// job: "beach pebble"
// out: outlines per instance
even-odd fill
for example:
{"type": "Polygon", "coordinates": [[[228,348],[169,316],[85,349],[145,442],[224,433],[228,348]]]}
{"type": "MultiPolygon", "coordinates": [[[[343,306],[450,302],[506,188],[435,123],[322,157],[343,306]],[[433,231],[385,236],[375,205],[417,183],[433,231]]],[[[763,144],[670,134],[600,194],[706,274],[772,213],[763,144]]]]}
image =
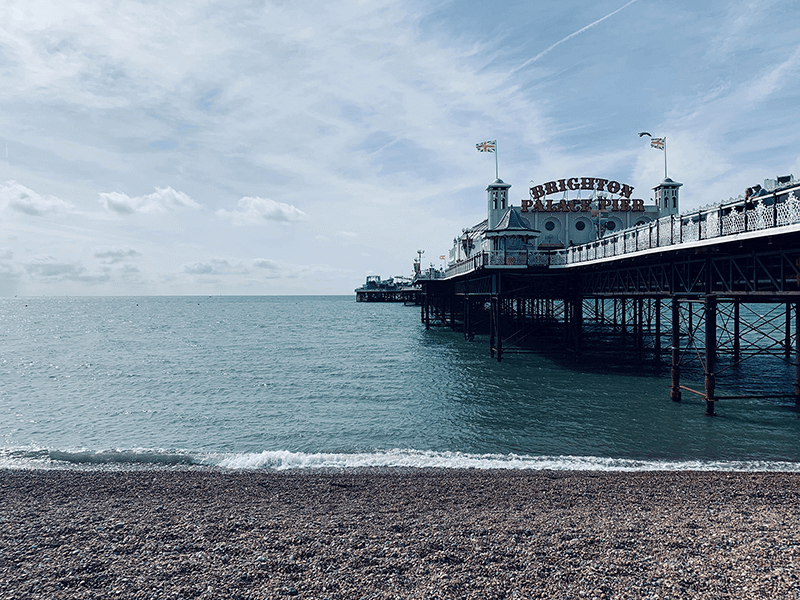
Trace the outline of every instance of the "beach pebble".
{"type": "Polygon", "coordinates": [[[800,565],[800,475],[775,473],[611,473],[415,470],[261,473],[188,470],[112,472],[0,471],[0,490],[4,515],[0,522],[0,600],[23,598],[235,598],[252,600],[293,597],[337,600],[406,598],[447,599],[566,598],[579,599],[795,597],[800,591],[796,565],[800,565]]]}

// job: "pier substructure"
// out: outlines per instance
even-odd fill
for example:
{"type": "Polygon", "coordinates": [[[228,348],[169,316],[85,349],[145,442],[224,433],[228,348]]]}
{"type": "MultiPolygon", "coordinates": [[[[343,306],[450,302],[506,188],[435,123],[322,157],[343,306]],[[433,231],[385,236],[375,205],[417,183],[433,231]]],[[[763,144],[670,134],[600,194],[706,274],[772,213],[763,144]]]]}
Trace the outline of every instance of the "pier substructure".
{"type": "Polygon", "coordinates": [[[800,239],[800,231],[783,237],[774,236],[768,245],[757,239],[694,247],[557,268],[531,267],[518,270],[486,267],[450,279],[422,282],[421,315],[424,326],[444,325],[463,333],[465,340],[473,340],[476,335],[488,335],[490,356],[498,361],[518,352],[551,352],[555,348],[577,355],[619,348],[644,359],[648,357],[657,365],[668,359],[671,401],[681,402],[685,391],[703,398],[705,414],[715,415],[720,401],[745,398],[791,399],[800,407],[800,239]],[[762,380],[751,393],[735,395],[725,389],[737,385],[736,374],[746,374],[752,359],[758,356],[784,361],[793,375],[791,394],[779,392],[779,386],[790,382],[762,380]],[[692,389],[691,382],[700,380],[701,384],[692,389]],[[688,375],[690,386],[680,380],[688,375]]]}

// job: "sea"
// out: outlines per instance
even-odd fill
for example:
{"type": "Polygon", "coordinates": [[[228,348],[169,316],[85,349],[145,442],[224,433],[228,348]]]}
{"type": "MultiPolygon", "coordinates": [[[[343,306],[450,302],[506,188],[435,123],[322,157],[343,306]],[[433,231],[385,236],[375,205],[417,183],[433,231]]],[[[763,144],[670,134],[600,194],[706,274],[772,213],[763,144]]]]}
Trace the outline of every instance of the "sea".
{"type": "MultiPolygon", "coordinates": [[[[501,362],[491,359],[485,335],[467,342],[463,334],[445,327],[424,328],[418,307],[394,303],[356,303],[353,296],[216,297],[37,297],[0,299],[0,469],[168,469],[279,470],[375,468],[534,469],[618,471],[669,470],[800,471],[800,413],[790,398],[749,398],[718,401],[716,417],[704,417],[704,398],[686,392],[681,403],[670,402],[668,361],[640,355],[612,340],[579,357],[563,352],[553,340],[542,340],[534,352],[505,354],[501,362]]],[[[792,361],[757,357],[720,377],[717,392],[732,395],[773,382],[792,392],[792,361]]],[[[683,382],[701,389],[702,372],[686,368],[683,382]]]]}

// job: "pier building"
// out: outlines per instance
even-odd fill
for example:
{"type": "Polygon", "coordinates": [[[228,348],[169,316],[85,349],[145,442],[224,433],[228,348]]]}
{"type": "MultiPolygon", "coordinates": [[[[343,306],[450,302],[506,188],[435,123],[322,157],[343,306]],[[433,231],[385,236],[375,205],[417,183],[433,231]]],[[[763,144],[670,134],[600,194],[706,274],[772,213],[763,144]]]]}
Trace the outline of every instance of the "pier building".
{"type": "Polygon", "coordinates": [[[646,204],[642,198],[631,198],[634,188],[616,181],[597,177],[573,177],[551,181],[530,187],[530,197],[522,200],[517,207],[509,203],[509,185],[498,178],[486,188],[488,208],[487,219],[463,231],[454,241],[447,260],[449,265],[467,262],[474,256],[486,253],[507,265],[520,264],[522,259],[546,251],[562,249],[594,241],[610,233],[645,224],[679,212],[678,191],[682,184],[667,178],[655,188],[655,204],[646,204]]]}
{"type": "Polygon", "coordinates": [[[592,343],[615,336],[640,357],[649,352],[656,360],[669,358],[671,377],[670,398],[680,402],[683,392],[698,394],[705,400],[705,414],[714,415],[716,401],[735,398],[792,398],[800,404],[800,182],[787,175],[751,187],[738,197],[696,210],[681,212],[679,194],[682,184],[666,177],[653,188],[652,201],[644,202],[630,185],[599,177],[577,177],[557,179],[531,186],[529,196],[513,207],[509,202],[509,185],[498,178],[487,186],[487,219],[465,230],[455,238],[444,271],[419,272],[414,282],[421,287],[421,317],[426,326],[445,325],[463,331],[466,339],[488,334],[490,356],[500,361],[507,352],[538,351],[545,336],[576,356],[592,351],[592,343]],[[754,356],[769,356],[790,363],[794,381],[774,383],[789,388],[783,392],[756,390],[750,394],[726,395],[718,393],[717,380],[754,356]],[[696,389],[681,382],[681,371],[689,364],[702,373],[702,385],[696,389]]]}

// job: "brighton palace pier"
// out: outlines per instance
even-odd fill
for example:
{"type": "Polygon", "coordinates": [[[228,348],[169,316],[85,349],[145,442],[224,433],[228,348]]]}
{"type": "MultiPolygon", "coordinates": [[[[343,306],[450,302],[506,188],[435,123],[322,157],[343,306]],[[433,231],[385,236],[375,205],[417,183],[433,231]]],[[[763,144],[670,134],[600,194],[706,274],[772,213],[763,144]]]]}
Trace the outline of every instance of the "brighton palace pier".
{"type": "Polygon", "coordinates": [[[490,355],[500,361],[509,352],[542,351],[556,343],[562,350],[580,356],[603,344],[615,344],[641,359],[645,354],[670,363],[672,401],[680,401],[685,393],[697,394],[705,400],[705,414],[714,415],[717,401],[735,398],[788,398],[800,405],[800,203],[800,184],[792,176],[778,177],[747,189],[739,198],[681,214],[679,196],[681,184],[667,177],[653,188],[652,198],[645,202],[630,185],[610,179],[583,176],[556,179],[531,187],[529,196],[513,207],[508,201],[510,185],[498,178],[487,186],[487,219],[462,231],[451,248],[445,269],[420,271],[414,284],[421,287],[421,317],[426,326],[445,325],[463,332],[466,339],[487,335],[490,355]],[[789,363],[787,381],[774,381],[775,390],[725,396],[717,393],[717,381],[758,355],[789,363]],[[681,383],[681,369],[688,368],[700,374],[694,387],[681,383]]]}

